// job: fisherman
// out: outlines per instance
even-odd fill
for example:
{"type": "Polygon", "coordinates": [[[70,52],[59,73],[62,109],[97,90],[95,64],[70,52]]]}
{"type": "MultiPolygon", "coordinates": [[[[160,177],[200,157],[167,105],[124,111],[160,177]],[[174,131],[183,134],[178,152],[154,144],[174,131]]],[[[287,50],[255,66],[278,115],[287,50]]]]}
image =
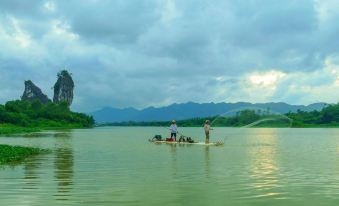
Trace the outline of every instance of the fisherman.
{"type": "Polygon", "coordinates": [[[206,120],[204,125],[204,129],[206,137],[205,142],[207,144],[209,144],[209,138],[210,134],[209,136],[210,130],[214,130],[210,127],[210,121],[208,120],[206,120]]]}
{"type": "Polygon", "coordinates": [[[170,127],[171,137],[172,142],[173,140],[176,141],[176,134],[178,133],[177,128],[176,121],[174,120],[172,120],[172,123],[170,127]]]}

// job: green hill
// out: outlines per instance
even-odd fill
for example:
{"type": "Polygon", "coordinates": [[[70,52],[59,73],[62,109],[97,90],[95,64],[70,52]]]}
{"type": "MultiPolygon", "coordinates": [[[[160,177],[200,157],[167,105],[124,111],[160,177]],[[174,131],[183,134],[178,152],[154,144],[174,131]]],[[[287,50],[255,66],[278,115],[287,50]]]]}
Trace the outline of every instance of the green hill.
{"type": "Polygon", "coordinates": [[[69,108],[68,103],[63,103],[57,104],[50,102],[43,105],[39,100],[27,101],[15,100],[17,101],[9,101],[4,105],[0,105],[0,134],[23,132],[27,132],[36,131],[40,129],[70,128],[86,128],[94,126],[94,119],[90,116],[80,113],[72,112],[69,108]]]}

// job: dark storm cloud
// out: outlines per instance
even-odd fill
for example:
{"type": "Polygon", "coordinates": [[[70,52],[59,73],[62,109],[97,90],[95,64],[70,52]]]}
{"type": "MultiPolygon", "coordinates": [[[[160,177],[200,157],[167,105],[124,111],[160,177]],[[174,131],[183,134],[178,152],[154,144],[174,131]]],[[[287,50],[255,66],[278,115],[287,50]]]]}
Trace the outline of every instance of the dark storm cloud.
{"type": "Polygon", "coordinates": [[[76,95],[74,107],[79,110],[89,111],[106,105],[122,107],[128,106],[145,107],[151,105],[163,105],[175,102],[198,101],[196,102],[249,100],[258,101],[269,98],[262,93],[262,97],[249,96],[251,92],[248,79],[253,72],[265,73],[274,70],[287,75],[283,81],[276,84],[276,94],[272,93],[272,98],[282,97],[281,101],[294,101],[296,96],[305,95],[305,90],[299,93],[296,89],[292,95],[285,94],[287,86],[297,80],[299,75],[315,74],[320,75],[327,73],[320,77],[304,78],[300,87],[305,86],[313,87],[332,84],[337,79],[328,77],[333,68],[325,63],[330,59],[335,62],[339,52],[339,42],[337,38],[339,27],[336,22],[339,16],[336,1],[301,0],[280,1],[276,0],[225,1],[189,0],[182,1],[168,0],[117,0],[113,1],[103,0],[54,0],[29,1],[25,0],[5,0],[0,2],[0,70],[6,74],[1,77],[0,88],[3,93],[0,97],[0,102],[20,96],[18,87],[23,80],[31,78],[51,96],[51,86],[54,82],[56,73],[65,67],[70,69],[76,82],[76,95]],[[13,86],[15,92],[9,92],[13,86]]]}
{"type": "Polygon", "coordinates": [[[71,1],[63,3],[58,3],[58,7],[69,22],[72,27],[72,30],[80,35],[85,39],[95,42],[100,41],[113,45],[122,43],[125,44],[133,44],[141,33],[145,32],[156,21],[158,17],[154,11],[156,5],[154,1],[141,1],[134,0],[130,1],[88,1],[79,5],[79,1],[71,1]]]}
{"type": "Polygon", "coordinates": [[[32,17],[33,15],[33,18],[36,14],[41,12],[41,8],[44,2],[43,0],[37,0],[33,1],[29,0],[2,0],[0,3],[0,11],[4,13],[13,14],[18,16],[22,16],[24,15],[32,17]]]}

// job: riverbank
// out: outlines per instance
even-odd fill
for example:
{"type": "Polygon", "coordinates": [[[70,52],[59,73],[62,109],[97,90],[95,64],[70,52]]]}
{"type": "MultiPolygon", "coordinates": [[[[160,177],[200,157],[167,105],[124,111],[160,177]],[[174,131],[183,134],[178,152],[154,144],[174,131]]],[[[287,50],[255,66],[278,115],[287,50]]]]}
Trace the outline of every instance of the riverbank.
{"type": "Polygon", "coordinates": [[[31,156],[47,153],[49,152],[49,150],[37,148],[28,147],[16,146],[4,145],[0,145],[0,165],[14,163],[22,161],[31,156]]]}
{"type": "Polygon", "coordinates": [[[28,133],[37,132],[41,130],[37,128],[23,127],[17,126],[9,124],[0,124],[0,136],[5,135],[13,134],[28,133]]]}
{"type": "Polygon", "coordinates": [[[23,127],[10,124],[0,124],[0,136],[17,134],[30,133],[39,132],[45,130],[58,130],[69,129],[73,129],[90,128],[88,127],[83,127],[82,125],[76,124],[69,124],[53,126],[49,126],[41,127],[42,126],[34,127],[23,127]]]}

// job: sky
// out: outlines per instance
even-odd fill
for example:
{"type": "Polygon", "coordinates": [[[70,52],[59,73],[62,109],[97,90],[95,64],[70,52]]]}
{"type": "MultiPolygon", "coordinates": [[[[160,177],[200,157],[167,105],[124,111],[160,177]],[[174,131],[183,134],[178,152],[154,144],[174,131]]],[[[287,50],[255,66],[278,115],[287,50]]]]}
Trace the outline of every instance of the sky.
{"type": "Polygon", "coordinates": [[[77,111],[88,112],[108,106],[120,108],[130,107],[141,108],[152,106],[158,107],[191,101],[200,103],[209,102],[286,102],[292,104],[308,104],[318,102],[339,103],[339,0],[159,0],[0,0],[0,105],[9,100],[19,99],[24,90],[24,81],[30,79],[52,99],[57,72],[66,68],[71,72],[75,83],[75,94],[72,108],[77,111]]]}

